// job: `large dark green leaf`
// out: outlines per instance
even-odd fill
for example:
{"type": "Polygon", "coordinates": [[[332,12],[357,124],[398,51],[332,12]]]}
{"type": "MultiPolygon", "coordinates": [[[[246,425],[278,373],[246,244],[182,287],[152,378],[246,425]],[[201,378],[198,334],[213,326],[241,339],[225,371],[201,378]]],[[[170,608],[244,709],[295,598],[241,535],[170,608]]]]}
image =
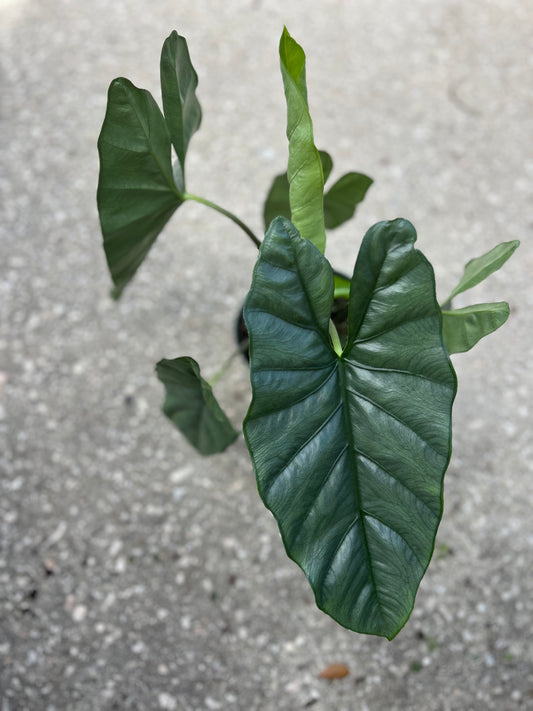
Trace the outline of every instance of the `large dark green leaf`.
{"type": "Polygon", "coordinates": [[[443,338],[445,346],[449,354],[459,353],[468,351],[482,338],[498,329],[507,319],[509,315],[509,305],[505,302],[478,304],[459,309],[442,311],[443,323],[443,338]]]}
{"type": "Polygon", "coordinates": [[[165,414],[200,453],[206,455],[222,452],[235,440],[238,434],[216,401],[210,385],[201,377],[199,365],[195,360],[189,357],[181,357],[171,360],[163,359],[156,366],[157,376],[165,386],[166,394],[163,410],[165,414]]]}
{"type": "Polygon", "coordinates": [[[451,452],[451,409],[456,387],[455,375],[442,342],[440,309],[436,303],[433,270],[425,258],[412,247],[416,237],[413,227],[404,220],[381,223],[371,228],[364,238],[351,283],[348,342],[341,357],[336,354],[329,339],[329,321],[333,300],[334,278],[329,262],[285,219],[274,220],[263,242],[244,312],[250,340],[253,398],[244,427],[262,498],[277,519],[288,555],[302,567],[312,586],[318,606],[343,625],[357,631],[393,638],[409,617],[419,583],[430,559],[441,514],[443,477],[451,452]]]}
{"type": "Polygon", "coordinates": [[[324,179],[322,165],[319,153],[314,144],[312,122],[308,108],[305,67],[305,54],[302,48],[289,34],[286,28],[284,28],[279,47],[280,63],[287,105],[287,136],[289,140],[289,156],[287,173],[289,188],[291,218],[303,237],[310,240],[323,254],[325,250],[326,238],[324,223],[323,200],[324,179]]]}
{"type": "Polygon", "coordinates": [[[174,182],[171,161],[171,144],[163,115],[149,92],[135,87],[128,79],[118,78],[109,87],[107,110],[98,142],[100,166],[97,200],[106,256],[117,296],[131,279],[146,256],[150,248],[165,224],[182,201],[180,194],[174,182]]]}
{"type": "Polygon", "coordinates": [[[356,207],[364,198],[368,189],[374,181],[370,178],[363,174],[355,172],[350,172],[341,177],[328,191],[324,196],[324,213],[325,225],[327,229],[333,229],[339,226],[353,217],[356,207]]]}
{"type": "Polygon", "coordinates": [[[160,69],[162,97],[165,118],[171,140],[179,160],[183,177],[185,173],[185,158],[190,139],[200,126],[202,116],[201,108],[195,93],[198,83],[198,78],[190,59],[186,39],[173,30],[163,45],[160,64],[160,69]]]}

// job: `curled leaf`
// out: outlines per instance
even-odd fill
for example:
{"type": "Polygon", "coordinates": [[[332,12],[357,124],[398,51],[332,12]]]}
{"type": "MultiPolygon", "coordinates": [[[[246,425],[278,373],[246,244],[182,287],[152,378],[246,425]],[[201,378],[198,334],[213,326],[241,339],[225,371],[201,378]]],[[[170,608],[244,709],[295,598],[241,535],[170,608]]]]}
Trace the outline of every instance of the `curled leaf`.
{"type": "Polygon", "coordinates": [[[147,91],[136,87],[127,79],[117,78],[109,86],[107,109],[98,142],[100,165],[97,201],[106,257],[117,297],[132,278],[170,217],[183,201],[174,181],[171,160],[171,144],[164,118],[151,94],[147,91]]]}
{"type": "Polygon", "coordinates": [[[326,241],[323,204],[324,178],[321,159],[318,151],[314,144],[312,120],[308,109],[305,67],[305,53],[301,47],[284,28],[279,47],[280,63],[287,105],[287,136],[289,140],[289,157],[287,173],[289,188],[291,219],[303,237],[309,240],[324,254],[326,241]]]}
{"type": "Polygon", "coordinates": [[[163,359],[156,366],[157,376],[165,386],[166,396],[163,408],[164,413],[201,454],[208,455],[224,451],[236,438],[238,434],[220,407],[213,394],[211,386],[201,377],[198,363],[190,357],[181,357],[171,360],[163,359]]]}
{"type": "Polygon", "coordinates": [[[163,107],[169,134],[180,164],[183,176],[185,171],[185,158],[190,139],[200,126],[202,116],[201,108],[195,93],[198,83],[197,74],[191,62],[186,40],[174,30],[165,41],[162,50],[160,64],[160,71],[163,107]]]}
{"type": "Polygon", "coordinates": [[[509,305],[505,302],[478,304],[459,309],[442,311],[443,322],[443,340],[449,354],[459,353],[468,351],[482,338],[498,329],[507,319],[509,315],[509,305]]]}

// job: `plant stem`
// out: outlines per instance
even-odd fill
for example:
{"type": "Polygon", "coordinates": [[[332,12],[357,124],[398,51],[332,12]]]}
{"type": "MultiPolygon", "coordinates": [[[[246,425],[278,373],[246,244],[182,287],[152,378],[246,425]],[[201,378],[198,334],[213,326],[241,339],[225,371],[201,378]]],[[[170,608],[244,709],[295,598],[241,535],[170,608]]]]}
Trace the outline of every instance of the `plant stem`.
{"type": "Polygon", "coordinates": [[[248,344],[248,339],[234,351],[232,353],[221,366],[218,371],[214,373],[212,377],[208,380],[208,384],[212,387],[225,375],[235,357],[243,352],[247,348],[248,344]]]}
{"type": "Polygon", "coordinates": [[[335,351],[339,357],[342,356],[343,349],[340,340],[337,329],[336,329],[335,325],[330,318],[329,325],[329,333],[332,344],[335,351]]]}
{"type": "Polygon", "coordinates": [[[204,198],[185,192],[180,196],[185,200],[192,200],[207,206],[227,217],[240,227],[254,243],[258,249],[261,243],[251,229],[235,215],[224,208],[204,198]]]}

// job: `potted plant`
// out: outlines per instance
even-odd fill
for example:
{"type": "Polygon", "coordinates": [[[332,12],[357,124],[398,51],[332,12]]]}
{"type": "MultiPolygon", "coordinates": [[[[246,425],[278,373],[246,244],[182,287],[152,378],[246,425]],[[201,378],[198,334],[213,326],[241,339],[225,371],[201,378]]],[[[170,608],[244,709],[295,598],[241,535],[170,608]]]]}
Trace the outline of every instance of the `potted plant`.
{"type": "MultiPolygon", "coordinates": [[[[451,414],[457,380],[449,356],[466,351],[505,322],[510,312],[505,302],[451,308],[451,298],[476,285],[503,265],[520,243],[505,242],[466,264],[463,276],[444,306],[437,304],[433,267],[415,246],[416,230],[406,219],[383,221],[371,227],[364,236],[351,278],[336,273],[325,256],[326,232],[350,219],[373,181],[361,173],[349,172],[324,191],[333,163],[328,153],[316,150],[307,98],[304,51],[284,28],[279,45],[280,63],[287,106],[288,170],[275,178],[264,206],[266,233],[262,241],[234,213],[186,189],[185,161],[191,138],[201,124],[201,109],[196,94],[198,82],[185,39],[174,31],[164,42],[160,64],[163,113],[150,93],[119,77],[110,84],[106,114],[99,139],[100,171],[97,198],[106,257],[118,299],[172,215],[187,199],[199,202],[230,218],[259,249],[240,330],[241,338],[248,333],[252,401],[244,422],[244,433],[263,501],[276,517],[287,553],[306,573],[319,607],[348,629],[393,638],[409,618],[419,584],[431,558],[442,511],[443,479],[451,454],[451,414]]],[[[155,369],[167,392],[163,410],[193,446],[206,455],[225,450],[238,436],[193,357],[160,360],[155,369]]]]}

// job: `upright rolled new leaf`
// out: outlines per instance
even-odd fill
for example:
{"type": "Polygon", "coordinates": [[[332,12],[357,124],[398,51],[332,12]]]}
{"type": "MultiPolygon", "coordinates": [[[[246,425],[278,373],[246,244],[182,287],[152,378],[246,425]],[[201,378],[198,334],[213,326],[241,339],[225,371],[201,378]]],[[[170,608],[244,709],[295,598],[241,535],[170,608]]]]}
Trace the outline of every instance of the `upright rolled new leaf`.
{"type": "Polygon", "coordinates": [[[291,213],[291,219],[303,237],[309,240],[324,254],[326,239],[323,204],[324,178],[320,155],[314,144],[312,120],[308,108],[305,69],[305,52],[284,27],[279,47],[280,63],[287,105],[287,136],[289,140],[289,156],[287,172],[291,213]]]}
{"type": "Polygon", "coordinates": [[[149,92],[138,88],[125,78],[117,78],[109,86],[107,109],[98,142],[100,165],[97,201],[106,257],[117,297],[131,279],[146,256],[158,235],[171,216],[183,201],[174,181],[171,160],[171,144],[163,115],[149,92]]]}
{"type": "Polygon", "coordinates": [[[197,74],[191,62],[186,40],[174,30],[165,41],[161,52],[160,70],[162,97],[165,118],[171,140],[177,155],[181,167],[182,177],[185,173],[185,159],[190,139],[200,126],[202,116],[201,108],[195,93],[198,83],[197,74]]]}
{"type": "MultiPolygon", "coordinates": [[[[263,211],[264,227],[266,231],[274,217],[281,216],[290,219],[291,215],[290,197],[289,199],[290,188],[286,172],[275,177],[265,201],[263,211]]],[[[331,156],[325,151],[320,150],[318,151],[322,166],[324,183],[325,183],[332,170],[333,164],[331,156]]]]}
{"type": "Polygon", "coordinates": [[[455,375],[442,341],[440,310],[436,301],[433,270],[425,257],[413,247],[416,235],[411,224],[402,220],[380,223],[366,233],[350,285],[348,341],[340,358],[330,343],[328,327],[333,300],[334,279],[330,264],[286,219],[274,220],[262,245],[244,312],[249,332],[253,399],[243,427],[262,498],[277,520],[288,555],[302,567],[312,586],[318,606],[343,625],[356,631],[394,638],[409,617],[419,583],[429,563],[442,510],[443,477],[449,460],[451,444],[451,410],[456,388],[455,375]]]}

